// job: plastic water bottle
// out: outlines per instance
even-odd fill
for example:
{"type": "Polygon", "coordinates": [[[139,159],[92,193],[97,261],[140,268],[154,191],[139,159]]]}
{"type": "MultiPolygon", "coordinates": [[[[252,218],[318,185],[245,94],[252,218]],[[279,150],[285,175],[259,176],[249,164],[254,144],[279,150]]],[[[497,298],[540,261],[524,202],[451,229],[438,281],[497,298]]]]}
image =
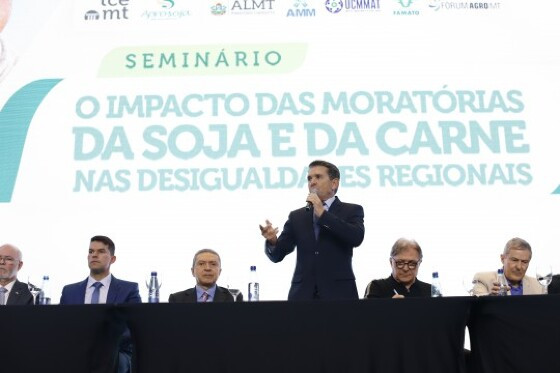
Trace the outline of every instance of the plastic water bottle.
{"type": "Polygon", "coordinates": [[[508,295],[507,290],[508,283],[503,272],[503,268],[499,268],[497,274],[497,278],[499,286],[498,295],[499,296],[506,296],[508,295]]]}
{"type": "Polygon", "coordinates": [[[252,302],[253,301],[259,301],[259,284],[257,279],[256,266],[251,266],[250,269],[250,278],[248,286],[248,301],[252,302]]]}
{"type": "Polygon", "coordinates": [[[151,303],[159,303],[159,290],[161,285],[160,284],[157,276],[157,272],[156,271],[152,271],[150,277],[148,285],[148,302],[151,303]]]}
{"type": "Polygon", "coordinates": [[[432,273],[431,293],[431,297],[442,297],[441,284],[440,286],[439,275],[437,271],[432,273]]]}
{"type": "Polygon", "coordinates": [[[49,275],[44,275],[43,278],[42,282],[41,291],[39,295],[39,304],[42,305],[47,305],[51,303],[50,291],[49,286],[49,275]]]}

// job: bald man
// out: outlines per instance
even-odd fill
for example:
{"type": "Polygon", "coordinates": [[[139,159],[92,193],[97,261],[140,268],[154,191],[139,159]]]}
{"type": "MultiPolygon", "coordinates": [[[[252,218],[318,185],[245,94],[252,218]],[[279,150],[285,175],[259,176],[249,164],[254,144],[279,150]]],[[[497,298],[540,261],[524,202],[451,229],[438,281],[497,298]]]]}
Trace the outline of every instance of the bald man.
{"type": "Polygon", "coordinates": [[[11,11],[12,6],[11,4],[11,0],[0,0],[0,82],[6,76],[9,70],[13,63],[7,52],[4,41],[2,39],[1,34],[8,21],[11,11]]]}
{"type": "Polygon", "coordinates": [[[25,305],[33,303],[33,298],[28,289],[27,285],[17,280],[17,274],[23,264],[21,251],[16,246],[5,244],[0,247],[0,306],[5,305],[25,305]]]}

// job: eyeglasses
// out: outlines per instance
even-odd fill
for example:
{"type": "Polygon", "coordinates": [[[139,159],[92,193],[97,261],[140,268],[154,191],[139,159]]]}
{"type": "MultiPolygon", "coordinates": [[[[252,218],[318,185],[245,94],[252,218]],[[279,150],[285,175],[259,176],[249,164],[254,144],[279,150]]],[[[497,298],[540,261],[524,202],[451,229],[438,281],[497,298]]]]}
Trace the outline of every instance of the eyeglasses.
{"type": "Polygon", "coordinates": [[[16,259],[12,257],[8,256],[0,256],[0,261],[4,261],[5,263],[12,264],[16,261],[16,259]]]}
{"type": "Polygon", "coordinates": [[[391,258],[397,268],[402,269],[406,266],[410,269],[416,269],[417,267],[421,262],[421,260],[417,261],[412,261],[396,260],[395,258],[391,258]]]}

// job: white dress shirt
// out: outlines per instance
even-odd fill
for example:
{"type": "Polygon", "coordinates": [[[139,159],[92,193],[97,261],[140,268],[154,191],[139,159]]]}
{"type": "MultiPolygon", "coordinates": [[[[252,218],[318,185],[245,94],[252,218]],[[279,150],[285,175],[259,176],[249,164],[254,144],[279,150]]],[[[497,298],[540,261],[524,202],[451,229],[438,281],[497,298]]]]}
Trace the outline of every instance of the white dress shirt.
{"type": "Polygon", "coordinates": [[[104,278],[100,281],[96,280],[89,275],[88,280],[86,287],[85,297],[84,304],[91,304],[91,300],[93,292],[96,289],[93,286],[94,283],[99,282],[104,285],[100,287],[99,300],[99,304],[105,304],[107,301],[108,290],[110,285],[112,276],[110,274],[104,278]]]}

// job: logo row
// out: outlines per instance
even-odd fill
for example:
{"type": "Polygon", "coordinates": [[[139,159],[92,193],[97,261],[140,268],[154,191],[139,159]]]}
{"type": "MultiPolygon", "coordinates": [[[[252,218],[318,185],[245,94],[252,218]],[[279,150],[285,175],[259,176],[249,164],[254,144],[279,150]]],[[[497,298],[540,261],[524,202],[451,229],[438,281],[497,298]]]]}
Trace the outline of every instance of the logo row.
{"type": "Polygon", "coordinates": [[[289,1],[281,0],[226,0],[222,1],[188,0],[91,0],[78,4],[82,8],[86,7],[83,13],[83,19],[88,22],[101,21],[124,21],[132,19],[157,20],[175,20],[190,16],[267,15],[275,15],[285,17],[309,17],[335,15],[355,13],[385,13],[398,16],[405,15],[419,15],[427,12],[466,11],[495,11],[501,8],[501,2],[428,0],[293,0],[289,1]]]}

